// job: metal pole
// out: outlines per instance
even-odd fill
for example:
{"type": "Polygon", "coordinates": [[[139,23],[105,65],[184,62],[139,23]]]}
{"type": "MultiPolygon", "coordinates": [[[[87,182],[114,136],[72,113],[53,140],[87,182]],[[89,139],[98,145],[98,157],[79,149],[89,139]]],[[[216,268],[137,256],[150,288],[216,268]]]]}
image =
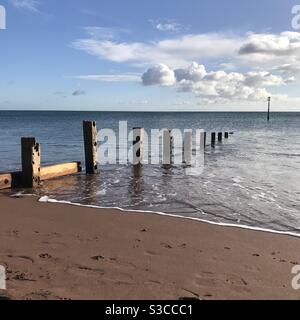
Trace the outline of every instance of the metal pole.
{"type": "Polygon", "coordinates": [[[267,120],[270,121],[270,111],[271,97],[268,97],[268,113],[267,120]]]}

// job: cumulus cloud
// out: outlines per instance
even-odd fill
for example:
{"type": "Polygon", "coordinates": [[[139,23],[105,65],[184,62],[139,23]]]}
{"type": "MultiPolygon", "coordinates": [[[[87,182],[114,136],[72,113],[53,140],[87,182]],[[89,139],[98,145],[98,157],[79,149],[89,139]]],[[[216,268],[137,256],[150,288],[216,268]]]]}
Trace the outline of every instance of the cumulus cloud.
{"type": "Polygon", "coordinates": [[[166,65],[164,64],[159,64],[159,65],[149,68],[142,76],[142,81],[145,86],[157,85],[166,86],[171,86],[175,84],[176,82],[175,72],[166,65]]]}
{"type": "Polygon", "coordinates": [[[39,1],[35,0],[10,0],[10,3],[14,6],[19,9],[25,9],[34,12],[39,12],[38,6],[40,5],[39,1]]]}
{"type": "Polygon", "coordinates": [[[281,77],[265,72],[249,72],[245,73],[218,71],[208,72],[204,65],[193,62],[189,67],[173,70],[166,65],[159,65],[149,69],[142,75],[143,85],[151,85],[176,86],[177,90],[181,92],[192,92],[198,97],[206,99],[222,101],[230,99],[243,100],[260,100],[265,99],[271,94],[267,92],[266,87],[284,85],[286,80],[281,77]]]}
{"type": "Polygon", "coordinates": [[[175,70],[176,77],[177,81],[186,80],[197,82],[203,79],[207,74],[205,67],[202,65],[197,64],[199,63],[193,62],[188,68],[180,69],[175,70]]]}
{"type": "Polygon", "coordinates": [[[74,96],[79,96],[84,95],[87,93],[83,90],[80,89],[76,90],[71,94],[74,96]]]}

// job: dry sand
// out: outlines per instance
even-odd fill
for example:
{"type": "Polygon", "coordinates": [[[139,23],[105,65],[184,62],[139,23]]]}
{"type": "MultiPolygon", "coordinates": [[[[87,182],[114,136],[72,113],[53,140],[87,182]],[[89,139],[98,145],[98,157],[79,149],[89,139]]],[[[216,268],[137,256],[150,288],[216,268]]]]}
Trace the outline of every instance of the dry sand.
{"type": "Polygon", "coordinates": [[[91,209],[67,205],[38,203],[36,198],[30,197],[15,199],[0,195],[0,264],[7,267],[7,290],[0,293],[13,299],[177,299],[181,297],[192,297],[202,299],[300,299],[300,291],[296,291],[291,288],[292,275],[291,270],[294,265],[300,263],[300,239],[295,237],[211,225],[199,222],[150,214],[132,213],[122,213],[116,210],[91,209]]]}

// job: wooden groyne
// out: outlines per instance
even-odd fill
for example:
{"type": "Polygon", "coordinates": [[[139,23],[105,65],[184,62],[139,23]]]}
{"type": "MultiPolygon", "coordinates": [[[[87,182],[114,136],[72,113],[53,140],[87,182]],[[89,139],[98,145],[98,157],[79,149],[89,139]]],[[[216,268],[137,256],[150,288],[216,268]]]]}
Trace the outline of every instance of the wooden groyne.
{"type": "MultiPolygon", "coordinates": [[[[44,166],[42,165],[41,156],[41,146],[34,137],[23,137],[21,140],[21,171],[0,173],[0,190],[15,188],[34,188],[39,186],[41,182],[65,176],[81,173],[82,171],[81,161],[75,161],[44,166]]],[[[95,174],[99,172],[97,160],[97,130],[96,121],[83,121],[83,132],[85,163],[85,170],[86,174],[95,174]]],[[[135,176],[139,176],[142,174],[144,151],[144,128],[133,128],[133,168],[135,176]]],[[[174,147],[173,142],[172,129],[164,130],[163,137],[163,141],[162,160],[165,168],[170,168],[172,164],[173,152],[174,147]]],[[[192,131],[189,130],[184,132],[183,151],[184,149],[183,159],[183,163],[187,165],[191,165],[192,149],[192,131]]],[[[207,132],[203,132],[200,141],[201,148],[207,147],[207,132]]],[[[216,132],[211,132],[211,139],[210,144],[213,148],[216,143],[216,132]]],[[[218,131],[218,142],[221,143],[223,139],[223,133],[218,131]]],[[[233,132],[224,132],[224,138],[228,139],[233,132]]]]}

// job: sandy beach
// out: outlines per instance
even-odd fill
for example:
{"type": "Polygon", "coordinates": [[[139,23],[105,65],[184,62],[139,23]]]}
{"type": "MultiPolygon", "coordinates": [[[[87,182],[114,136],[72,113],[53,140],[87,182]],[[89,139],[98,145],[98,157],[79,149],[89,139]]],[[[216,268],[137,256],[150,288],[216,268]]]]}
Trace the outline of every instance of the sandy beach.
{"type": "Polygon", "coordinates": [[[300,292],[292,289],[291,284],[292,277],[291,272],[292,267],[300,262],[300,239],[295,237],[211,225],[194,221],[151,214],[125,213],[113,210],[92,209],[68,205],[40,203],[33,197],[11,198],[3,194],[0,198],[0,264],[7,268],[7,291],[0,291],[0,295],[12,299],[176,299],[184,297],[203,299],[300,299],[300,292]]]}

